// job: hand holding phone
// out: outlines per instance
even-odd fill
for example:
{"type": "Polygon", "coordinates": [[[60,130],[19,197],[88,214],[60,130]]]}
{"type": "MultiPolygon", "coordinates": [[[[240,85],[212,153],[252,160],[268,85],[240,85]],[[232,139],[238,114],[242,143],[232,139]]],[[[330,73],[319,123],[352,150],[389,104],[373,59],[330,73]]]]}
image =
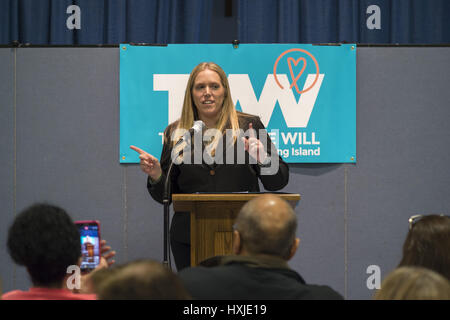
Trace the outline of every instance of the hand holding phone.
{"type": "Polygon", "coordinates": [[[96,268],[100,262],[101,257],[100,242],[101,241],[100,234],[100,225],[99,221],[95,220],[89,220],[87,221],[76,221],[75,223],[78,227],[80,235],[81,249],[82,262],[80,267],[82,272],[89,272],[96,268]]]}

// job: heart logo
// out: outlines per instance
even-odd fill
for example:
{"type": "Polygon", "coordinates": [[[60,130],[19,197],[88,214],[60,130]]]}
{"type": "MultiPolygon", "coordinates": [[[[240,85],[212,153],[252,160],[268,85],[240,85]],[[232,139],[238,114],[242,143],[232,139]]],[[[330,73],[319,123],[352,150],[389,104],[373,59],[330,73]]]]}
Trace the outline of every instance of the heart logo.
{"type": "Polygon", "coordinates": [[[298,94],[301,94],[307,92],[313,88],[317,82],[319,78],[319,65],[317,59],[311,53],[306,50],[299,48],[293,48],[285,51],[280,54],[276,60],[273,66],[273,73],[275,81],[279,88],[284,89],[277,77],[277,71],[278,65],[280,61],[286,61],[282,58],[286,58],[286,55],[292,52],[299,52],[300,54],[304,54],[304,57],[296,60],[293,58],[287,58],[290,71],[293,82],[290,87],[291,90],[294,85],[298,94]],[[306,68],[306,59],[310,59],[311,59],[316,70],[314,79],[312,83],[307,87],[300,91],[297,85],[299,79],[306,68]],[[300,63],[300,61],[303,61],[303,67],[297,77],[294,77],[293,64],[294,67],[300,63]]]}
{"type": "Polygon", "coordinates": [[[301,57],[296,60],[292,57],[288,57],[287,60],[292,81],[290,88],[291,89],[295,86],[297,93],[301,94],[301,92],[297,85],[297,82],[303,73],[306,68],[307,62],[305,58],[301,57]],[[296,66],[301,62],[303,62],[303,65],[300,71],[297,75],[298,76],[294,76],[293,65],[296,66]]]}

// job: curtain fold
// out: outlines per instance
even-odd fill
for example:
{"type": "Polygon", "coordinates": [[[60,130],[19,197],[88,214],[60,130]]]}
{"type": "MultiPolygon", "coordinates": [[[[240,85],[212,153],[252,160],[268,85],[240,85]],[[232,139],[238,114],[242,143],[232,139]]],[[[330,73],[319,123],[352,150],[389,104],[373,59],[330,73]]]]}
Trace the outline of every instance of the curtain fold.
{"type": "Polygon", "coordinates": [[[17,25],[18,9],[18,4],[16,1],[6,0],[0,0],[0,43],[11,43],[19,38],[18,33],[17,25]]]}
{"type": "Polygon", "coordinates": [[[254,43],[338,43],[343,42],[388,44],[392,43],[407,44],[437,44],[450,43],[450,1],[446,0],[303,0],[237,0],[238,6],[238,33],[241,42],[254,43]]]}
{"type": "Polygon", "coordinates": [[[208,0],[61,0],[0,0],[0,44],[11,44],[15,41],[24,44],[28,43],[34,45],[84,45],[115,44],[128,42],[165,44],[170,43],[203,43],[208,41],[212,12],[212,1],[208,0]]]}

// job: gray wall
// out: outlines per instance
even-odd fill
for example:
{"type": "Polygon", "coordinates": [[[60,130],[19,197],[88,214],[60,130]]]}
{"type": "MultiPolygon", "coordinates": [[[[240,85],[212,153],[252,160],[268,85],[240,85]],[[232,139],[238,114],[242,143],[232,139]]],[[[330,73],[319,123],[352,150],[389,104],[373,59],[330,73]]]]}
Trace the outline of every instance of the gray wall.
{"type": "MultiPolygon", "coordinates": [[[[397,264],[401,256],[401,247],[408,228],[407,218],[415,213],[449,212],[450,204],[447,187],[450,182],[450,172],[445,167],[450,161],[449,137],[450,95],[448,88],[450,81],[450,47],[359,47],[357,55],[357,164],[303,164],[291,165],[290,183],[283,191],[302,194],[302,199],[298,205],[300,250],[290,263],[309,283],[328,284],[350,299],[368,299],[375,293],[366,286],[368,265],[378,265],[384,278],[397,264]]],[[[0,273],[4,291],[29,288],[30,283],[24,269],[13,264],[6,251],[6,230],[18,212],[35,201],[48,201],[66,208],[74,219],[97,219],[101,221],[102,235],[117,252],[117,264],[143,257],[162,260],[162,206],[152,200],[145,188],[145,177],[137,165],[120,165],[118,160],[119,148],[119,53],[117,48],[0,48],[0,152],[2,159],[0,170],[0,273]]]]}

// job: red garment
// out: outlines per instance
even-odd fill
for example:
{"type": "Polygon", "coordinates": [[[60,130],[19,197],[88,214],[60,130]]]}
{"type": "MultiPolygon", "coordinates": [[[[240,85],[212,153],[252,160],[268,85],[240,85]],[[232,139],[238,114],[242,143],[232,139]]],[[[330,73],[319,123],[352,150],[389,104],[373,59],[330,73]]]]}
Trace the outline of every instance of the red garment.
{"type": "Polygon", "coordinates": [[[14,290],[7,293],[3,294],[2,299],[5,300],[96,300],[96,294],[76,294],[66,289],[42,288],[30,288],[29,291],[14,290]]]}

